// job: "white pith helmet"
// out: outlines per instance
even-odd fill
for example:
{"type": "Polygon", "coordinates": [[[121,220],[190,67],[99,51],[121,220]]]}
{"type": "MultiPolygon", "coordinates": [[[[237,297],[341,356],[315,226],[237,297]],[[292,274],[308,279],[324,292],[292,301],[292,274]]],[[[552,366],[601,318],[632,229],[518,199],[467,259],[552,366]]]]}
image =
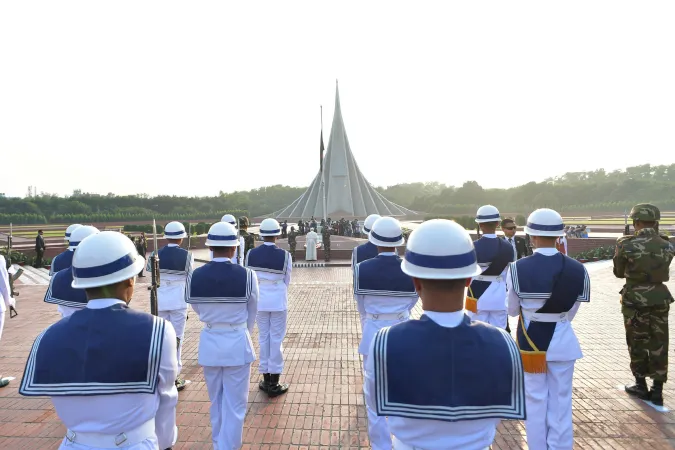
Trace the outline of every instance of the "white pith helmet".
{"type": "Polygon", "coordinates": [[[392,217],[381,217],[375,221],[368,236],[368,240],[373,244],[380,247],[397,247],[403,245],[404,241],[401,226],[398,220],[392,217]]]}
{"type": "Polygon", "coordinates": [[[280,226],[277,220],[272,218],[267,218],[262,221],[259,228],[259,232],[261,237],[270,236],[280,236],[281,232],[280,226]]]}
{"type": "Polygon", "coordinates": [[[83,240],[90,235],[99,233],[99,231],[96,227],[90,226],[84,226],[80,225],[72,232],[71,237],[69,243],[69,249],[75,249],[79,244],[83,240]]]}
{"type": "Polygon", "coordinates": [[[236,220],[234,216],[230,214],[226,214],[221,218],[221,222],[224,222],[229,223],[236,227],[236,220]]]}
{"type": "Polygon", "coordinates": [[[164,239],[180,239],[188,237],[184,226],[181,222],[176,221],[172,221],[165,226],[164,233],[164,239]]]}
{"type": "Polygon", "coordinates": [[[479,208],[476,214],[475,223],[497,222],[501,221],[500,220],[500,214],[498,210],[495,206],[491,205],[484,205],[479,208]]]}
{"type": "Polygon", "coordinates": [[[563,220],[559,213],[554,210],[546,208],[536,210],[529,215],[525,229],[525,233],[532,236],[540,236],[557,237],[565,235],[563,220]]]}
{"type": "Polygon", "coordinates": [[[412,277],[423,279],[466,279],[481,274],[482,270],[477,263],[477,258],[473,242],[468,232],[461,226],[453,221],[441,219],[435,219],[424,222],[412,232],[408,240],[402,268],[403,272],[412,277]]]}
{"type": "Polygon", "coordinates": [[[377,214],[371,214],[365,219],[363,227],[363,231],[367,234],[371,231],[372,227],[374,224],[381,216],[377,214]]]}
{"type": "Polygon", "coordinates": [[[78,289],[85,289],[106,286],[133,278],[139,273],[144,266],[145,261],[137,252],[135,246],[130,239],[121,233],[110,231],[104,231],[87,237],[80,242],[74,255],[72,267],[73,275],[72,287],[78,289]]]}
{"type": "Polygon", "coordinates": [[[65,232],[65,237],[63,238],[67,241],[69,241],[74,230],[83,225],[80,224],[72,224],[68,226],[65,232]]]}
{"type": "Polygon", "coordinates": [[[219,222],[212,225],[209,229],[205,245],[208,247],[234,247],[239,246],[240,243],[237,237],[237,231],[232,224],[225,222],[219,222]]]}

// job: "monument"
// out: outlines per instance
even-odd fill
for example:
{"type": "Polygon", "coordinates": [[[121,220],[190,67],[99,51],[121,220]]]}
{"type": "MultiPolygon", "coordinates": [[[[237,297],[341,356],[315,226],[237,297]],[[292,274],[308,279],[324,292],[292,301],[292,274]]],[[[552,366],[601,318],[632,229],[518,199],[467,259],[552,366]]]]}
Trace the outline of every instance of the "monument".
{"type": "Polygon", "coordinates": [[[329,217],[334,219],[343,218],[364,218],[371,214],[399,217],[415,217],[420,214],[391,202],[373,188],[360,171],[352,153],[347,136],[342,116],[338,88],[336,83],[335,107],[328,147],[323,162],[323,171],[319,171],[306,192],[288,206],[267,216],[282,219],[320,218],[329,217]]]}

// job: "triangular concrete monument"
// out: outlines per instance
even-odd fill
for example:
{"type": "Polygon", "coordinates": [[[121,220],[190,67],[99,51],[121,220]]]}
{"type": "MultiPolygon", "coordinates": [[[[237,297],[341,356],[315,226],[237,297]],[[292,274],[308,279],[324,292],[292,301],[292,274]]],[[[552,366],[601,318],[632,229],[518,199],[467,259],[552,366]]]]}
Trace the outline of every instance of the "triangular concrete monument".
{"type": "Polygon", "coordinates": [[[375,213],[384,216],[416,216],[420,214],[396,204],[388,200],[375,190],[365,178],[359,169],[351,150],[342,118],[338,88],[336,84],[335,110],[326,154],[324,160],[324,173],[319,172],[305,193],[288,206],[267,216],[282,219],[303,219],[313,217],[318,219],[324,217],[324,192],[325,188],[325,200],[326,216],[334,219],[345,218],[362,218],[375,213]],[[326,185],[322,187],[322,177],[326,185]]]}

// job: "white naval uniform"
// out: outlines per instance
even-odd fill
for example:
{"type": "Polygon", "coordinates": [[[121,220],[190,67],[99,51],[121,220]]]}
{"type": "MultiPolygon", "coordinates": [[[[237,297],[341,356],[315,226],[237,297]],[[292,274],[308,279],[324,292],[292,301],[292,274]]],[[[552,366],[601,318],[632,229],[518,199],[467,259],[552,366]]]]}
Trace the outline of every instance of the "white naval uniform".
{"type": "MultiPolygon", "coordinates": [[[[365,295],[355,294],[356,303],[363,305],[364,313],[364,323],[362,335],[358,350],[363,356],[364,366],[366,364],[373,339],[380,329],[409,319],[411,311],[419,299],[417,294],[409,296],[365,295]]],[[[376,450],[391,449],[392,443],[389,428],[387,424],[387,418],[376,414],[375,410],[367,406],[368,432],[372,448],[376,450]]],[[[386,257],[397,258],[397,252],[381,252],[378,257],[386,257]]]]}
{"type": "MultiPolygon", "coordinates": [[[[583,357],[580,345],[571,324],[581,304],[577,302],[567,314],[567,321],[556,323],[554,333],[546,353],[547,373],[541,374],[525,373],[525,379],[527,418],[525,422],[529,448],[559,450],[573,448],[572,408],[572,386],[575,361],[583,357]]],[[[508,292],[508,311],[510,316],[518,317],[521,311],[532,313],[542,308],[548,298],[532,299],[534,298],[520,299],[514,289],[510,272],[506,277],[508,292]]],[[[559,253],[556,248],[540,248],[533,251],[546,256],[553,256],[559,253]]],[[[524,318],[525,326],[529,326],[530,321],[524,318]]]]}
{"type": "MultiPolygon", "coordinates": [[[[487,419],[466,420],[454,422],[426,419],[416,419],[404,417],[389,416],[387,420],[393,439],[393,448],[397,450],[411,450],[415,449],[434,450],[485,450],[493,443],[496,433],[496,429],[501,420],[493,418],[487,419]]],[[[374,358],[368,358],[365,365],[365,376],[364,391],[367,407],[372,410],[376,410],[377,399],[375,389],[375,379],[374,358]]],[[[442,327],[449,328],[454,328],[461,324],[464,318],[465,310],[446,313],[427,311],[422,312],[431,320],[442,327]]],[[[369,353],[372,354],[375,343],[375,339],[371,343],[369,353]]]]}
{"type": "MultiPolygon", "coordinates": [[[[188,313],[187,304],[185,301],[185,290],[187,274],[178,274],[166,273],[160,268],[160,286],[157,293],[158,309],[158,316],[170,322],[174,328],[177,338],[181,340],[177,348],[178,374],[182,369],[182,351],[185,328],[188,313]]],[[[194,256],[192,252],[188,252],[188,267],[186,267],[186,272],[190,271],[194,265],[194,256]]],[[[149,257],[146,270],[151,272],[151,260],[149,257]]],[[[170,243],[165,247],[180,247],[176,244],[170,243]]],[[[162,260],[160,256],[160,267],[162,260]]]]}
{"type": "MultiPolygon", "coordinates": [[[[505,329],[508,321],[506,302],[506,284],[505,279],[508,269],[508,265],[494,281],[493,280],[487,289],[480,297],[478,303],[478,310],[476,314],[468,312],[469,316],[474,320],[482,321],[497,327],[505,329]]],[[[499,239],[496,234],[485,234],[481,237],[489,239],[499,239]]],[[[485,271],[486,268],[479,260],[479,264],[485,271]]],[[[503,241],[508,245],[508,241],[503,241]]],[[[514,251],[514,260],[516,259],[514,251]]]]}
{"type": "MultiPolygon", "coordinates": [[[[219,450],[240,449],[243,438],[243,428],[249,392],[250,366],[256,357],[251,337],[254,329],[259,293],[258,282],[255,272],[247,269],[251,276],[250,291],[246,302],[189,302],[205,327],[201,330],[198,354],[198,362],[203,368],[205,380],[211,403],[210,416],[214,449],[219,450]]],[[[229,264],[236,265],[231,259],[224,258],[215,258],[210,264],[229,264]]]]}
{"type": "MultiPolygon", "coordinates": [[[[259,281],[260,297],[258,302],[257,321],[259,333],[259,348],[260,354],[259,373],[282,374],[284,369],[283,348],[282,344],[286,334],[287,328],[288,288],[291,282],[292,262],[289,254],[286,261],[285,274],[272,273],[252,268],[256,273],[259,281]]],[[[264,246],[276,246],[276,244],[269,242],[263,242],[264,246]]]]}
{"type": "MultiPolygon", "coordinates": [[[[369,241],[358,246],[354,248],[352,252],[351,266],[353,272],[355,265],[366,260],[377,256],[378,252],[377,247],[369,241]],[[359,252],[363,252],[363,256],[359,256],[359,252]]],[[[365,312],[363,303],[358,300],[360,299],[355,297],[357,304],[357,310],[359,314],[360,321],[362,330],[363,331],[365,327],[365,312]]]]}
{"type": "Polygon", "coordinates": [[[4,256],[0,255],[0,297],[2,297],[0,304],[0,337],[1,339],[4,326],[5,315],[9,308],[16,305],[15,299],[11,295],[9,280],[9,275],[6,266],[6,261],[4,256]]]}
{"type": "MultiPolygon", "coordinates": [[[[176,337],[172,327],[165,326],[164,330],[157,388],[154,394],[126,393],[112,395],[50,396],[56,412],[68,431],[59,449],[64,450],[85,450],[115,448],[114,445],[89,445],[78,443],[78,439],[113,441],[120,433],[125,433],[131,445],[116,447],[128,450],[150,450],[171,448],[176,442],[179,433],[176,426],[176,409],[178,394],[175,385],[175,378],[177,374],[177,363],[174,348],[176,337]],[[67,437],[75,433],[74,442],[70,442],[67,437]]],[[[87,309],[102,309],[118,304],[124,305],[123,301],[115,299],[97,299],[88,301],[87,309]]]]}
{"type": "Polygon", "coordinates": [[[74,313],[86,307],[87,301],[85,290],[72,288],[73,277],[71,268],[67,268],[56,272],[51,278],[44,300],[46,303],[57,304],[57,309],[63,319],[68,317],[74,313]]]}

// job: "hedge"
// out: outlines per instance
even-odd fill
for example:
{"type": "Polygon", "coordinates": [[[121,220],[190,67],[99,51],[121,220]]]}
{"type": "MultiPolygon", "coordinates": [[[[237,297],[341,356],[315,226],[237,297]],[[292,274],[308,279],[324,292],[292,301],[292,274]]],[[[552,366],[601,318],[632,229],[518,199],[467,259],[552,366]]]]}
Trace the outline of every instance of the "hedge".
{"type": "Polygon", "coordinates": [[[54,214],[47,219],[44,215],[31,213],[27,214],[0,213],[0,224],[4,225],[13,224],[46,224],[95,223],[118,222],[145,221],[152,221],[153,218],[159,221],[174,221],[197,220],[201,219],[218,220],[224,215],[229,213],[237,217],[248,215],[248,211],[242,210],[214,211],[205,213],[157,214],[113,212],[104,212],[88,214],[54,214]]]}

